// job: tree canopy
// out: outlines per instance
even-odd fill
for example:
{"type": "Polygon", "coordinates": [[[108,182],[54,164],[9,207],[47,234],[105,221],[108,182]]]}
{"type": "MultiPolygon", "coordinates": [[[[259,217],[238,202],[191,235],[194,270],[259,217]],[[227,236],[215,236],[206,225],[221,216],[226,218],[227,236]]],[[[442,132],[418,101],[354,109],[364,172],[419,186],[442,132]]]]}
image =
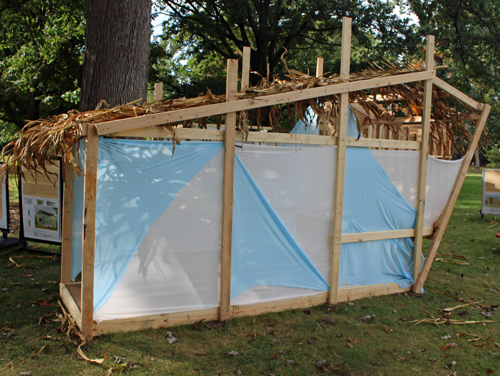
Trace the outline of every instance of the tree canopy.
{"type": "Polygon", "coordinates": [[[500,92],[500,11],[498,3],[487,0],[461,0],[457,1],[447,0],[428,1],[422,0],[401,0],[400,4],[413,10],[419,19],[421,27],[419,31],[421,35],[432,34],[436,36],[436,57],[440,59],[442,63],[448,65],[448,69],[438,71],[438,75],[465,93],[479,101],[491,104],[492,108],[488,123],[492,139],[500,142],[500,106],[498,102],[498,96],[500,92]]]}
{"type": "MultiPolygon", "coordinates": [[[[356,0],[343,0],[334,2],[319,0],[265,0],[203,1],[161,0],[159,3],[168,17],[165,23],[165,32],[163,38],[172,57],[180,59],[189,65],[191,70],[178,73],[192,74],[189,81],[194,81],[197,74],[207,70],[211,75],[214,65],[223,64],[223,59],[240,57],[244,46],[252,47],[251,62],[251,69],[263,77],[285,72],[285,65],[280,63],[283,57],[290,67],[300,70],[306,70],[318,55],[325,57],[325,70],[335,72],[339,70],[339,52],[343,15],[353,18],[353,43],[357,47],[353,57],[353,63],[366,66],[365,58],[375,58],[377,54],[385,54],[397,58],[413,53],[415,44],[414,29],[408,20],[395,15],[392,2],[378,1],[365,2],[356,0]]],[[[258,75],[252,75],[251,79],[254,83],[261,79],[258,75]]]]}
{"type": "Polygon", "coordinates": [[[85,2],[81,0],[26,0],[22,1],[0,0],[0,120],[2,124],[9,123],[20,127],[25,124],[24,119],[34,119],[54,113],[60,113],[73,107],[78,103],[79,97],[78,73],[83,61],[83,55],[85,19],[85,2]]]}

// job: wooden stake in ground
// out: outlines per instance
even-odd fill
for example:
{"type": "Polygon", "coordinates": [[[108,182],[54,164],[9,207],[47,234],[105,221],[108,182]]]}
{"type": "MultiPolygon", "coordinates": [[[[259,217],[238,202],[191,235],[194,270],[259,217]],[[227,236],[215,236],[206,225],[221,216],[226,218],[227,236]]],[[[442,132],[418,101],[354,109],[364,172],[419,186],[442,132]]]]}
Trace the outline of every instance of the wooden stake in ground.
{"type": "MultiPolygon", "coordinates": [[[[340,96],[340,110],[339,121],[337,125],[337,149],[336,172],[333,220],[333,238],[331,254],[330,277],[330,287],[328,301],[331,305],[337,303],[338,297],[338,283],[340,259],[342,222],[344,187],[346,150],[347,140],[348,106],[348,93],[342,93],[340,96]]],[[[352,22],[351,18],[343,17],[343,28],[341,54],[341,77],[345,79],[349,79],[350,64],[351,26],[352,22]]]]}
{"type": "MultiPolygon", "coordinates": [[[[234,174],[235,152],[236,116],[236,112],[226,114],[224,142],[224,165],[223,188],[222,232],[221,263],[221,272],[220,279],[221,283],[220,296],[220,305],[219,320],[224,321],[230,318],[231,267],[232,226],[233,210],[233,194],[234,174]]],[[[229,102],[236,100],[238,71],[238,60],[229,59],[227,65],[226,100],[229,102]]]]}

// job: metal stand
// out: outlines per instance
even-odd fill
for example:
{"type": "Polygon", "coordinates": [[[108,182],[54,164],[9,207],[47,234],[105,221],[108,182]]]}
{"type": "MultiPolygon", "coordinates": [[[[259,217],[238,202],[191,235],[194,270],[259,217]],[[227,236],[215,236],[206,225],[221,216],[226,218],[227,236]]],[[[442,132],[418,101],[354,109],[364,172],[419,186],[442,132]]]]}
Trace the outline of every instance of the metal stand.
{"type": "Polygon", "coordinates": [[[15,245],[19,244],[19,239],[17,238],[12,238],[14,237],[9,238],[7,235],[9,234],[6,232],[2,231],[2,237],[0,240],[0,249],[2,249],[15,245]]]}
{"type": "Polygon", "coordinates": [[[36,249],[28,247],[27,241],[25,240],[18,240],[18,244],[21,246],[12,251],[4,254],[5,255],[6,255],[22,251],[25,251],[31,253],[42,254],[47,255],[60,256],[61,254],[57,252],[48,251],[36,249]]]}

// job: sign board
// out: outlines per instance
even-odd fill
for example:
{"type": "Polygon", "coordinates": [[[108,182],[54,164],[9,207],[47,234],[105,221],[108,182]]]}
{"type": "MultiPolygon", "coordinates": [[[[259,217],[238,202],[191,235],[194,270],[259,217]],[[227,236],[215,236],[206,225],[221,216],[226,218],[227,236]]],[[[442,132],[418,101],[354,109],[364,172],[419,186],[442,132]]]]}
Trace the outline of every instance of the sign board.
{"type": "Polygon", "coordinates": [[[482,179],[482,201],[481,214],[500,214],[500,170],[492,169],[484,169],[482,179]]]}
{"type": "MultiPolygon", "coordinates": [[[[8,180],[8,173],[7,169],[2,177],[1,175],[0,190],[1,190],[0,195],[0,232],[9,232],[9,211],[8,180]]],[[[4,165],[1,162],[0,165],[4,165]]]]}
{"type": "Polygon", "coordinates": [[[35,177],[28,172],[25,172],[24,177],[20,182],[20,195],[22,234],[23,239],[56,244],[60,244],[62,236],[62,224],[61,220],[62,198],[61,163],[58,159],[55,164],[47,167],[48,174],[37,173],[35,177]]]}

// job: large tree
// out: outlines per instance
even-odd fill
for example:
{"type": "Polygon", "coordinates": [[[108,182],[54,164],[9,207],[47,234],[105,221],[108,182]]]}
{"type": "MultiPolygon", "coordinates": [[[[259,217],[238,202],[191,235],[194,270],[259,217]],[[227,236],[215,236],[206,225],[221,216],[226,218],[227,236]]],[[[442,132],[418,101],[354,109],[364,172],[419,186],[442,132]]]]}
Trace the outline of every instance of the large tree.
{"type": "Polygon", "coordinates": [[[85,59],[83,71],[80,110],[87,110],[94,109],[101,100],[105,100],[109,105],[117,105],[141,98],[147,100],[147,92],[150,40],[151,6],[151,0],[87,0],[87,21],[85,51],[85,59]]]}
{"type": "MultiPolygon", "coordinates": [[[[175,40],[175,48],[179,49],[187,55],[188,59],[184,58],[184,63],[194,57],[196,61],[191,62],[205,65],[217,59],[238,58],[244,46],[252,47],[251,62],[251,69],[264,77],[285,69],[280,62],[286,50],[285,59],[294,68],[303,69],[314,64],[315,57],[322,55],[327,58],[326,70],[338,71],[338,59],[343,16],[353,17],[354,43],[366,51],[376,46],[379,53],[389,53],[396,57],[416,45],[412,40],[412,29],[408,21],[396,15],[390,2],[376,0],[368,2],[357,0],[326,1],[322,0],[234,0],[230,1],[212,0],[160,0],[167,15],[165,39],[171,44],[175,40]]],[[[250,77],[254,83],[260,79],[257,74],[250,77]]]]}

